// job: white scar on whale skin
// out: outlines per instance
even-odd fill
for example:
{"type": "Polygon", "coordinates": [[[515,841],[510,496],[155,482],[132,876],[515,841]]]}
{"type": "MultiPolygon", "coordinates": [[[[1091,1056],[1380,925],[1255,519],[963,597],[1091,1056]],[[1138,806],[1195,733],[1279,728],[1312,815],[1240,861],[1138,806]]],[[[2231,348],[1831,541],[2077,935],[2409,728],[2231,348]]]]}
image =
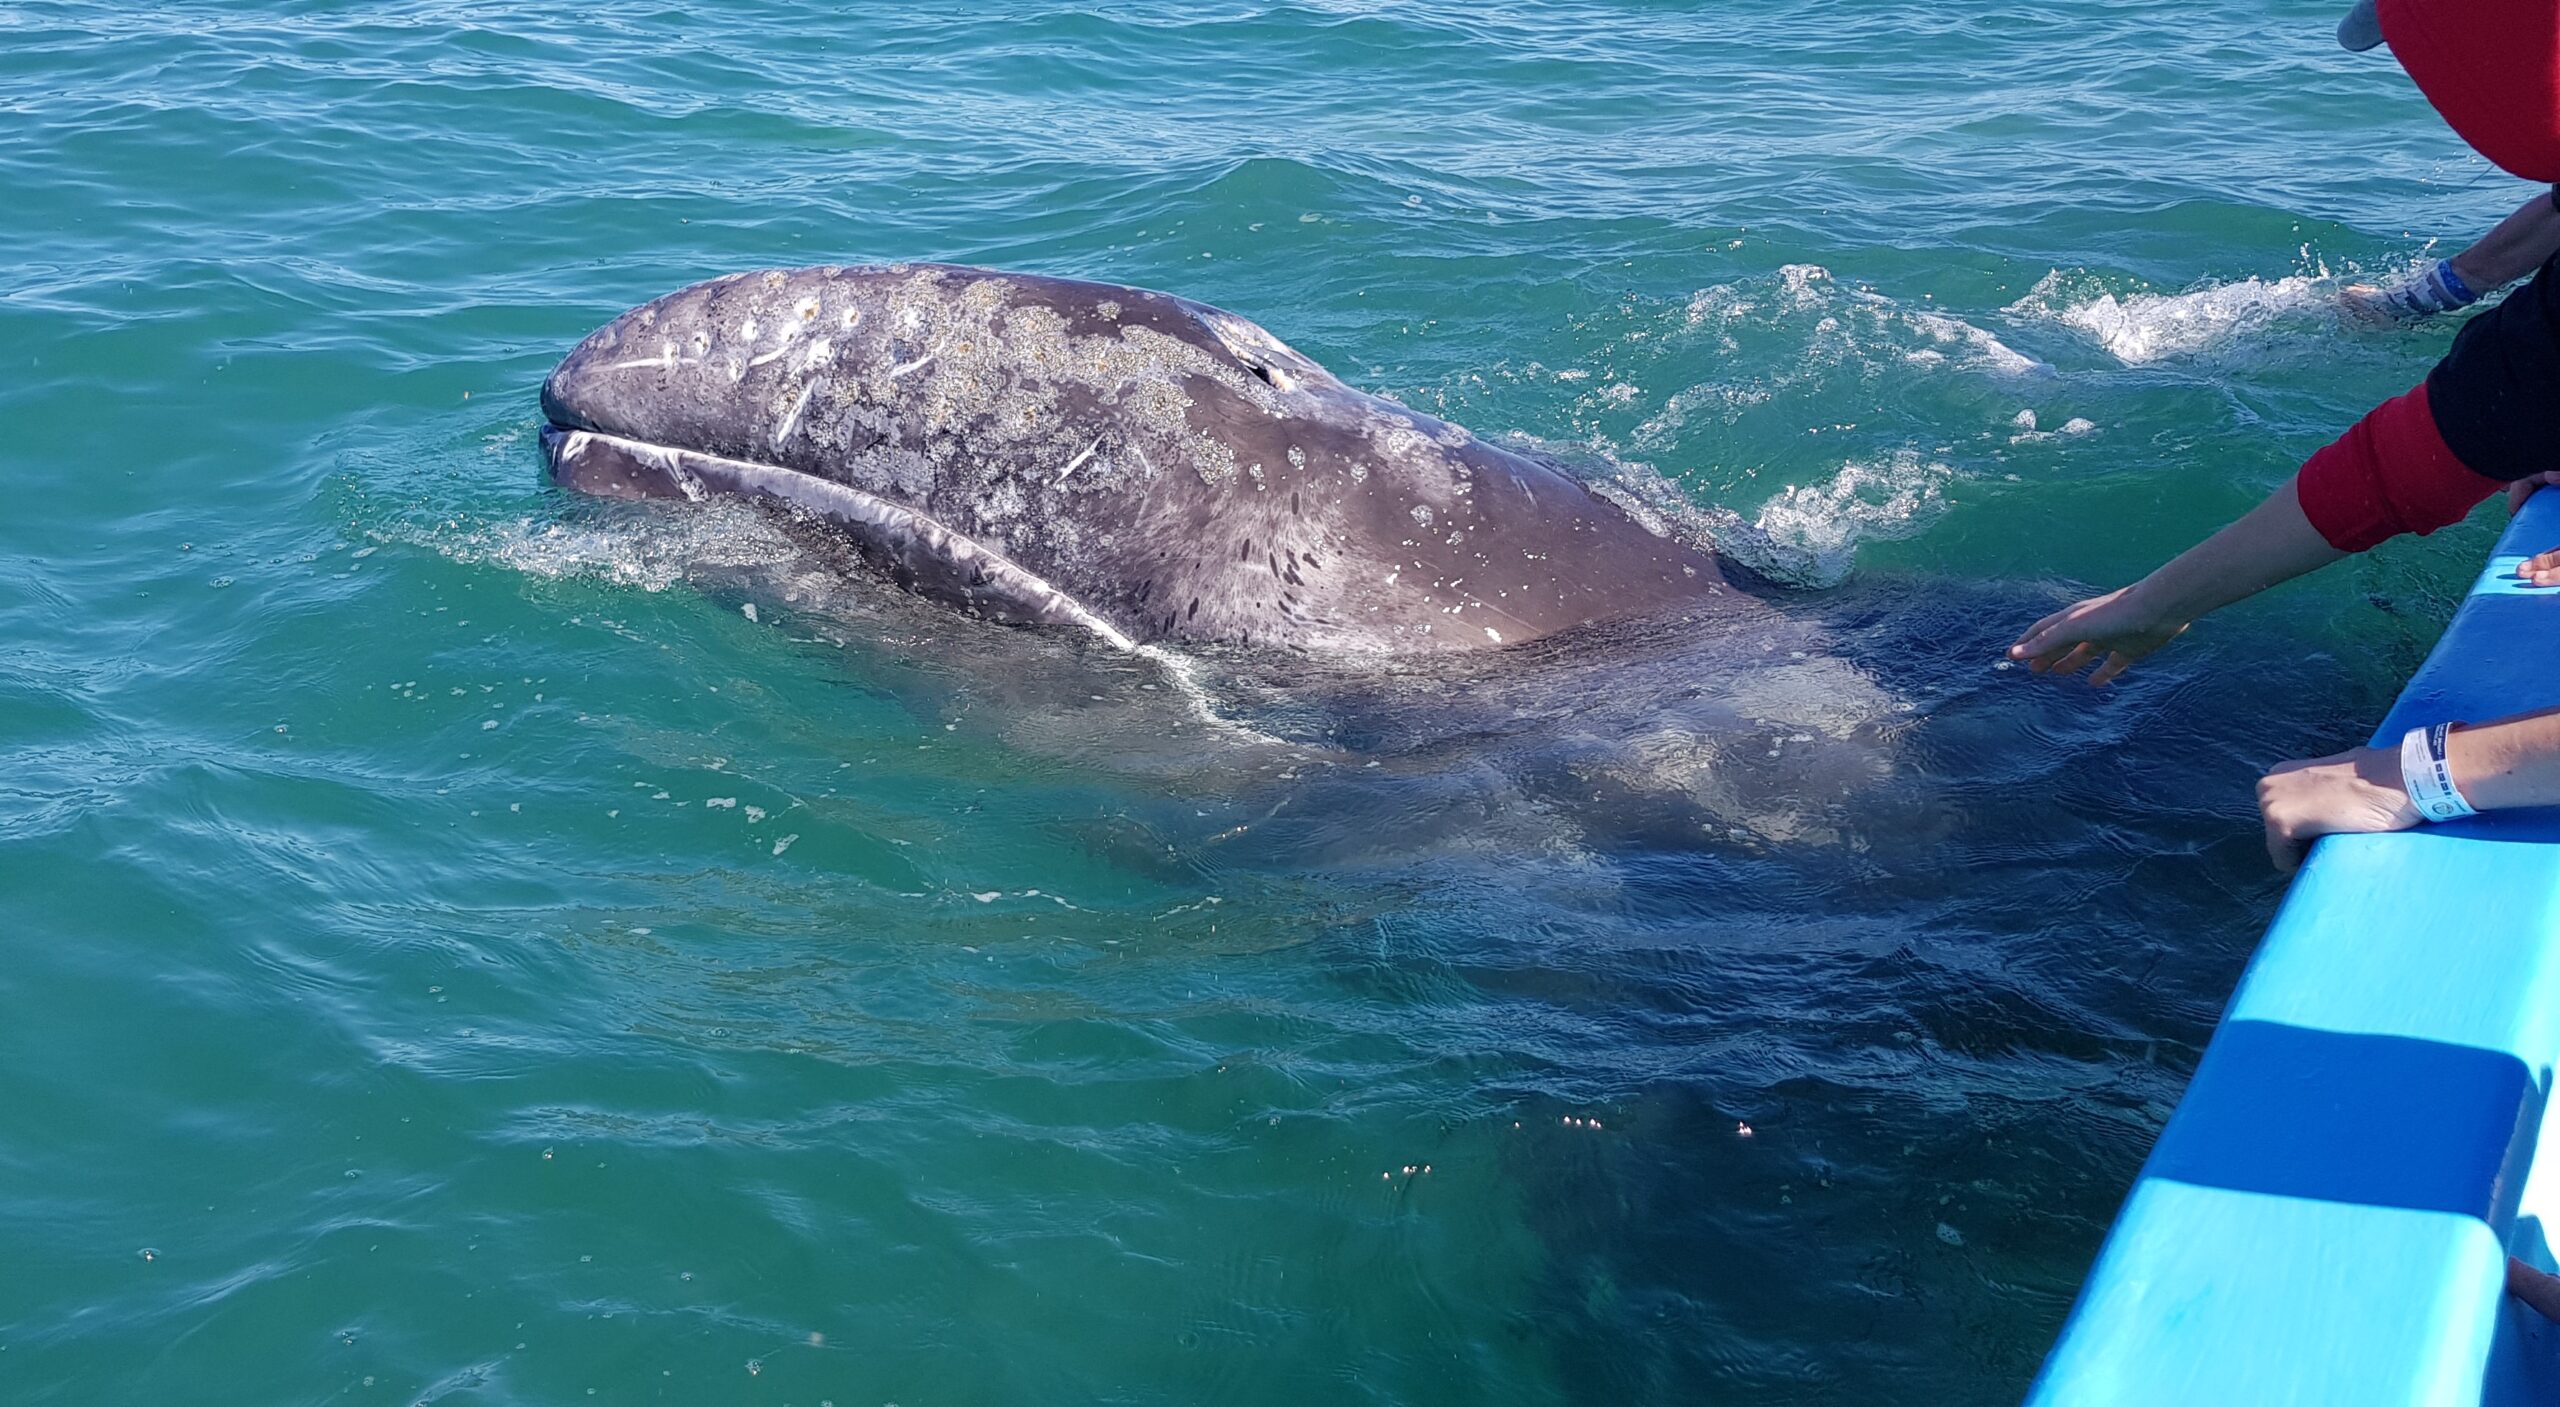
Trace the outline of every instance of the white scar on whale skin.
{"type": "Polygon", "coordinates": [[[648,368],[671,370],[679,366],[692,366],[701,364],[701,358],[679,358],[676,354],[676,344],[672,341],[663,342],[661,352],[658,356],[634,359],[612,364],[609,369],[641,369],[648,368]]]}
{"type": "MultiPolygon", "coordinates": [[[[755,358],[747,364],[751,367],[761,366],[786,355],[802,331],[801,322],[785,320],[776,328],[777,344],[773,349],[755,358]]],[[[748,325],[748,339],[752,342],[754,323],[752,319],[748,325]]]]}
{"type": "Polygon", "coordinates": [[[777,447],[784,443],[795,429],[803,412],[825,378],[803,385],[801,392],[783,421],[772,436],[772,443],[777,447]]]}
{"type": "Polygon", "coordinates": [[[888,380],[897,380],[920,369],[935,359],[941,349],[938,345],[914,361],[893,367],[888,376],[888,380]]]}
{"type": "Polygon", "coordinates": [[[1059,474],[1055,482],[1061,485],[1081,466],[1096,453],[1105,436],[1097,436],[1093,442],[1081,453],[1074,458],[1059,474]]]}

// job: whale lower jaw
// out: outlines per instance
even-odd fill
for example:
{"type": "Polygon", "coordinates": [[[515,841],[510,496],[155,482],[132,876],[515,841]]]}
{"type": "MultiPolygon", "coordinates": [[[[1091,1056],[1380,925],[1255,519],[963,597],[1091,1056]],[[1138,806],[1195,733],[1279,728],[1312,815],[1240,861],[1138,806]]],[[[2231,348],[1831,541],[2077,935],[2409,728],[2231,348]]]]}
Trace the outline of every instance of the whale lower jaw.
{"type": "Polygon", "coordinates": [[[831,524],[846,536],[864,560],[905,590],[998,622],[1080,627],[1122,650],[1138,647],[1128,635],[1028,568],[924,513],[846,485],[790,469],[553,424],[540,434],[553,479],[564,487],[599,497],[706,499],[716,494],[771,500],[831,524]]]}

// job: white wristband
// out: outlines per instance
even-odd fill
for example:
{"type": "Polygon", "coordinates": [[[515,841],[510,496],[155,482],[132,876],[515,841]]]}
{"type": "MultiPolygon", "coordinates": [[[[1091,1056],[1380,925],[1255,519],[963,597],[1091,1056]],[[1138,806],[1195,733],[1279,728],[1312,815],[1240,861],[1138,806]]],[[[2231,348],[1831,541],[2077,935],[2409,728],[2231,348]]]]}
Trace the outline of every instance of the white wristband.
{"type": "Polygon", "coordinates": [[[2441,723],[2411,729],[2403,738],[2400,755],[2405,790],[2416,810],[2426,822],[2440,822],[2478,814],[2453,782],[2448,759],[2447,742],[2452,723],[2441,723]]]}

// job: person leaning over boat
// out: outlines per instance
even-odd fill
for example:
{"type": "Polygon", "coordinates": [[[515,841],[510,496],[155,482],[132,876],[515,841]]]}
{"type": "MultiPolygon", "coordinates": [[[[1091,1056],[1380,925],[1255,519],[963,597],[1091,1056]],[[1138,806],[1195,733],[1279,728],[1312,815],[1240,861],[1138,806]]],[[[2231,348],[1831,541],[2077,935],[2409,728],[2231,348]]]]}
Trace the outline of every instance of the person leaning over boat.
{"type": "Polygon", "coordinates": [[[2560,252],[2560,190],[2531,197],[2475,243],[2447,259],[2435,261],[2389,285],[2351,284],[2340,291],[2339,301],[2348,312],[2366,320],[2411,322],[2462,308],[2535,270],[2560,252]]]}
{"type": "MultiPolygon", "coordinates": [[[[2090,683],[2105,684],[2211,611],[2404,533],[2425,534],[2462,519],[2478,502],[2507,488],[2512,506],[2544,484],[2560,484],[2560,259],[2548,255],[2532,281],[2464,326],[2445,357],[2418,386],[2382,405],[2304,464],[2296,476],[2246,515],[2130,586],[2074,604],[2035,623],[2008,652],[2035,671],[2069,675],[2095,662],[2090,683]]],[[[2465,726],[2418,729],[2398,747],[2366,748],[2278,766],[2259,783],[2259,801],[2271,858],[2289,872],[2319,834],[2397,830],[2483,808],[2560,803],[2560,709],[2465,726]]],[[[2339,28],[2340,43],[2359,51],[2384,41],[2457,134],[2506,171],[2536,182],[2560,182],[2560,0],[2380,0],[2363,0],[2339,28]]],[[[2560,584],[2560,548],[2524,563],[2522,573],[2540,585],[2560,584]]]]}

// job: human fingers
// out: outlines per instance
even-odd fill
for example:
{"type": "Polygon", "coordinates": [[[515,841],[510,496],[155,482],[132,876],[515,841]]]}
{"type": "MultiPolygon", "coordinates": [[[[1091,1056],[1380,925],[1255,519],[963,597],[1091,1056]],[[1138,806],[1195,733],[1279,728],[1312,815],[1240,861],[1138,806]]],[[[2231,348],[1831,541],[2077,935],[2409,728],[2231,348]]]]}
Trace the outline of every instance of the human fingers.
{"type": "Polygon", "coordinates": [[[2377,286],[2366,284],[2351,284],[2340,290],[2338,301],[2344,312],[2361,321],[2382,321],[2387,315],[2382,302],[2382,290],[2377,286]]]}
{"type": "Polygon", "coordinates": [[[2297,869],[2307,843],[2300,838],[2293,807],[2287,803],[2291,774],[2315,764],[2300,760],[2281,763],[2260,778],[2256,788],[2255,798],[2261,814],[2265,845],[2272,865],[2281,874],[2289,875],[2297,869]]]}
{"type": "Polygon", "coordinates": [[[2547,550],[2528,559],[2519,566],[2517,575],[2538,586],[2560,585],[2560,547],[2547,550]]]}
{"type": "Polygon", "coordinates": [[[2102,646],[2084,640],[2073,643],[2067,651],[2054,658],[2050,658],[2042,664],[2040,671],[2060,676],[2066,676],[2077,672],[2099,656],[2102,646]]]}
{"type": "Polygon", "coordinates": [[[2091,687],[2102,687],[2111,683],[2135,663],[2136,656],[2119,650],[2110,652],[2099,668],[2090,675],[2088,682],[2091,687]]]}
{"type": "Polygon", "coordinates": [[[2040,620],[2010,651],[2011,658],[2028,662],[2031,669],[2044,672],[2061,668],[2056,659],[2063,652],[2083,647],[2093,636],[2106,633],[2096,622],[2123,593],[2119,591],[2075,603],[2040,620]]]}
{"type": "Polygon", "coordinates": [[[2272,864],[2279,874],[2290,875],[2299,868],[2311,837],[2304,835],[2291,807],[2282,802],[2284,783],[2280,780],[2287,772],[2299,769],[2303,763],[2287,763],[2260,780],[2257,790],[2257,799],[2261,814],[2265,845],[2272,864]]]}
{"type": "Polygon", "coordinates": [[[2055,627],[2073,614],[2078,607],[2074,606],[2051,613],[2037,621],[2014,642],[2008,652],[2012,660],[2030,661],[2050,651],[2058,643],[2048,639],[2055,627]]]}

